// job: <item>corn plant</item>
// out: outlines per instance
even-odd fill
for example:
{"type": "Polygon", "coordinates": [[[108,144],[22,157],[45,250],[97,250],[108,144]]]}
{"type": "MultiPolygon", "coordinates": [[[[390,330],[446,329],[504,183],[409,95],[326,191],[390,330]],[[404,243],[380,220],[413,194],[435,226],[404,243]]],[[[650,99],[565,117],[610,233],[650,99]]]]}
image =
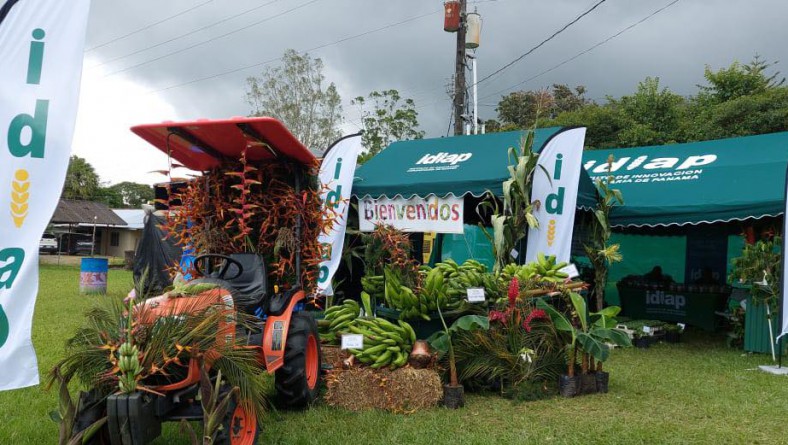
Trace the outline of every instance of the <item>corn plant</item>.
{"type": "MultiPolygon", "coordinates": [[[[610,244],[609,240],[612,234],[610,222],[610,213],[614,206],[624,204],[623,196],[620,190],[609,187],[613,176],[608,176],[604,178],[597,179],[596,184],[598,190],[597,201],[591,220],[591,235],[588,244],[584,244],[584,249],[594,269],[594,287],[592,295],[598,309],[602,309],[604,305],[604,293],[607,280],[609,265],[616,262],[620,262],[623,258],[619,250],[619,244],[610,244]]],[[[611,155],[608,159],[608,170],[610,170],[614,159],[611,155]]]]}
{"type": "Polygon", "coordinates": [[[538,227],[538,221],[533,212],[541,203],[530,200],[534,174],[538,167],[547,175],[546,169],[538,165],[538,154],[533,152],[534,131],[528,131],[522,140],[519,148],[510,146],[508,153],[510,165],[508,167],[510,177],[502,183],[503,195],[503,209],[499,208],[497,201],[493,199],[482,202],[477,209],[477,213],[492,210],[492,234],[480,223],[480,227],[492,244],[495,258],[494,272],[497,274],[510,260],[510,254],[517,244],[526,234],[529,228],[538,227]]]}

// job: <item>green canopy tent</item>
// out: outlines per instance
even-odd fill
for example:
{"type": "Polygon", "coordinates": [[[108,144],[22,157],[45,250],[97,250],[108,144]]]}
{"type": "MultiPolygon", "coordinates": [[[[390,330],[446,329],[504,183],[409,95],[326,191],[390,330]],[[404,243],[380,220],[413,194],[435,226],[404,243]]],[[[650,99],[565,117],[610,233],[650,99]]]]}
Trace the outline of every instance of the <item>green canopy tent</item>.
{"type": "MultiPolygon", "coordinates": [[[[358,169],[353,186],[353,195],[360,198],[369,196],[373,198],[402,196],[408,198],[414,195],[422,197],[433,195],[443,197],[448,195],[461,196],[468,194],[479,197],[490,191],[496,196],[502,196],[502,182],[509,178],[508,166],[510,162],[508,151],[510,147],[519,147],[525,134],[524,130],[508,132],[395,142],[358,169]],[[446,154],[435,162],[424,162],[426,156],[441,154],[446,154]]],[[[596,204],[596,191],[587,174],[582,170],[577,201],[579,207],[590,208],[596,204]]],[[[552,135],[560,131],[560,126],[535,130],[534,138],[534,150],[538,152],[552,135]]]]}
{"type": "MultiPolygon", "coordinates": [[[[677,283],[676,288],[689,292],[702,290],[703,275],[710,272],[717,284],[723,286],[730,271],[730,259],[740,255],[743,244],[741,228],[761,219],[768,220],[783,214],[785,173],[788,162],[788,132],[673,145],[615,149],[603,149],[584,152],[584,167],[594,180],[612,174],[614,188],[621,190],[626,204],[611,211],[611,222],[615,229],[612,241],[619,244],[625,260],[611,266],[606,296],[608,303],[622,304],[626,313],[626,299],[617,283],[628,275],[641,276],[658,266],[677,283]],[[608,172],[607,161],[613,155],[612,171],[608,172]]],[[[704,320],[706,329],[713,327],[714,318],[704,320]]],[[[658,295],[652,301],[663,303],[658,295]]]]}
{"type": "Polygon", "coordinates": [[[783,211],[783,187],[788,156],[788,132],[675,145],[585,151],[584,164],[592,179],[608,176],[606,162],[610,155],[614,156],[613,172],[615,187],[622,191],[626,205],[612,210],[611,219],[613,226],[630,227],[681,226],[691,224],[726,222],[780,215],[783,211]]]}
{"type": "MultiPolygon", "coordinates": [[[[481,197],[490,192],[498,197],[502,197],[502,183],[509,178],[508,166],[510,166],[509,147],[519,147],[525,135],[525,131],[508,132],[395,142],[358,169],[353,186],[353,195],[359,199],[370,198],[420,197],[425,198],[430,195],[441,197],[452,195],[456,197],[481,197]]],[[[475,225],[465,225],[465,235],[447,235],[444,239],[444,244],[454,242],[463,250],[474,251],[491,250],[487,240],[475,225]]],[[[589,209],[596,204],[596,189],[585,171],[581,169],[577,202],[577,207],[589,209]]],[[[535,130],[533,149],[538,152],[552,136],[561,131],[560,126],[535,130]]],[[[458,261],[468,258],[460,255],[452,257],[458,261]]]]}

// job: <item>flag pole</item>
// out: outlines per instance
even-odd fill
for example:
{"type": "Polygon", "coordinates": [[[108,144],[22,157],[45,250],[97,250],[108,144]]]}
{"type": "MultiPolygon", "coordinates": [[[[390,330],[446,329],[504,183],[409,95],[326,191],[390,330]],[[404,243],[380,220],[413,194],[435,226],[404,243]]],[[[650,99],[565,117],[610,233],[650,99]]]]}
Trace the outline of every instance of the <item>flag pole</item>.
{"type": "Polygon", "coordinates": [[[779,318],[779,324],[780,332],[777,338],[778,358],[778,370],[782,366],[782,338],[785,333],[784,326],[785,320],[784,309],[786,294],[786,285],[785,281],[786,277],[786,236],[788,228],[788,167],[786,170],[786,183],[784,188],[785,192],[783,219],[783,225],[781,251],[781,271],[780,294],[780,298],[778,302],[779,318]]]}

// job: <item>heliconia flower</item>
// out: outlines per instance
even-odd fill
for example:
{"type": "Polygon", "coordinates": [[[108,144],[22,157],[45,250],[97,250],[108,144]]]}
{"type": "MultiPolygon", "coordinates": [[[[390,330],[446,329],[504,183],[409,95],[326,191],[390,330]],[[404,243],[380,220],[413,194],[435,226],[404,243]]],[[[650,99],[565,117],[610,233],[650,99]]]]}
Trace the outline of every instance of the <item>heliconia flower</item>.
{"type": "Polygon", "coordinates": [[[495,310],[491,310],[488,317],[490,322],[498,322],[505,323],[506,321],[506,314],[503,312],[495,310]]]}
{"type": "Polygon", "coordinates": [[[548,317],[547,313],[541,309],[535,309],[528,314],[523,322],[523,326],[526,331],[530,333],[532,329],[531,322],[534,320],[543,319],[547,319],[548,317]]]}
{"type": "Polygon", "coordinates": [[[510,283],[508,291],[508,295],[509,307],[513,307],[519,294],[519,283],[517,278],[513,277],[510,283]]]}

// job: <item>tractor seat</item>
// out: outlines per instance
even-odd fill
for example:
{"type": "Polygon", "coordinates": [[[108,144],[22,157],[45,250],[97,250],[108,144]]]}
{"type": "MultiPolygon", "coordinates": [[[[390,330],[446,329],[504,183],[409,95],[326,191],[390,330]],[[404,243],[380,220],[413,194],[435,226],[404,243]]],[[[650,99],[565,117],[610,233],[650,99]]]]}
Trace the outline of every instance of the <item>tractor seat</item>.
{"type": "MultiPolygon", "coordinates": [[[[231,280],[222,280],[210,277],[201,278],[195,281],[201,282],[214,283],[226,288],[231,292],[234,303],[241,311],[248,311],[260,305],[267,295],[267,273],[264,261],[261,256],[253,253],[233,253],[228,256],[242,264],[243,272],[240,276],[231,280]]],[[[227,276],[234,276],[237,272],[237,268],[231,264],[227,272],[227,276]]]]}

